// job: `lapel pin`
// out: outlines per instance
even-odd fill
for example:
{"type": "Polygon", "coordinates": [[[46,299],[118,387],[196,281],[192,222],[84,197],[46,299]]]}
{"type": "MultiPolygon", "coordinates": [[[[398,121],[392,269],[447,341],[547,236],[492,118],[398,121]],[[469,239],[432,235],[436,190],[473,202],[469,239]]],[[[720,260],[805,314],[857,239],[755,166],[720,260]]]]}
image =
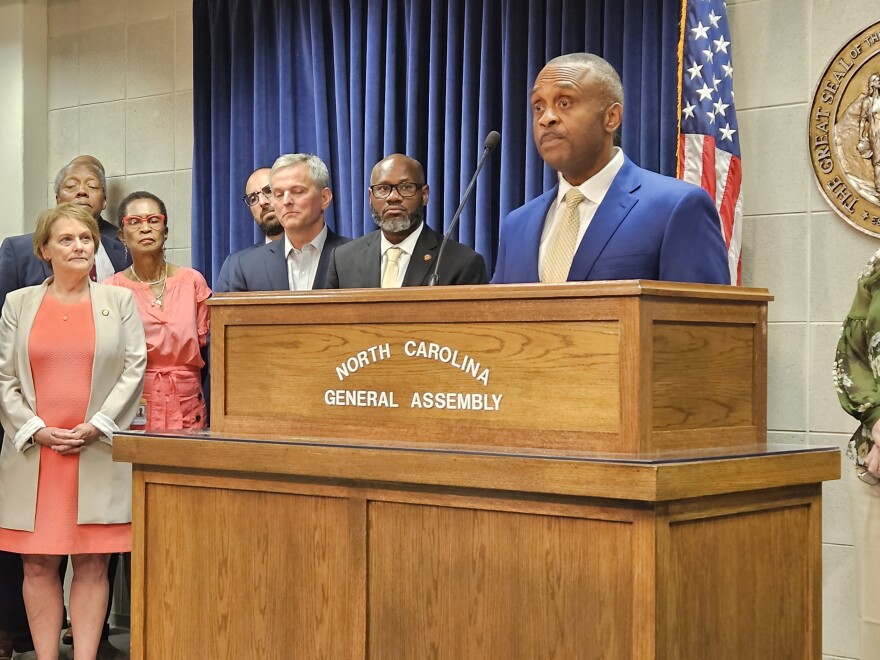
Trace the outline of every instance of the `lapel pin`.
{"type": "Polygon", "coordinates": [[[427,262],[431,261],[432,257],[430,254],[425,254],[423,258],[424,261],[427,262]]]}
{"type": "Polygon", "coordinates": [[[102,315],[106,317],[109,316],[110,313],[108,309],[103,309],[101,313],[102,313],[102,315]]]}

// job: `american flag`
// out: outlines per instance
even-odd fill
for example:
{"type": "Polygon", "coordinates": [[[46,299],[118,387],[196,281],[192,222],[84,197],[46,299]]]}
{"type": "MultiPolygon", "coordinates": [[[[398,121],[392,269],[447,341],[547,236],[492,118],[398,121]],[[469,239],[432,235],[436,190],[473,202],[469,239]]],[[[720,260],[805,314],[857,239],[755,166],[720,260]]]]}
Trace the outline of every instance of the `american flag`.
{"type": "Polygon", "coordinates": [[[679,68],[681,75],[679,102],[680,121],[679,132],[678,177],[705,188],[716,202],[721,221],[721,229],[727,244],[731,283],[741,283],[741,238],[742,234],[741,157],[739,135],[734,104],[733,71],[726,3],[722,0],[682,0],[682,33],[679,50],[679,68]]]}

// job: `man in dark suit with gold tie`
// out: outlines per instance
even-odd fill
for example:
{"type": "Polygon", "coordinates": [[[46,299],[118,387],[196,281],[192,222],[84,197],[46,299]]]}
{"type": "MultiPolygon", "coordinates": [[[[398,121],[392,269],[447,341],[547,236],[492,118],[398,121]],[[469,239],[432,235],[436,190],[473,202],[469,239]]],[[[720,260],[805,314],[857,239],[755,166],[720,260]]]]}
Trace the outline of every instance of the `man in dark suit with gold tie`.
{"type": "MultiPolygon", "coordinates": [[[[422,166],[419,162],[402,154],[392,154],[381,161],[373,168],[368,193],[372,216],[379,229],[338,248],[328,270],[326,288],[352,288],[418,286],[427,285],[437,264],[437,258],[443,236],[429,227],[424,221],[429,192],[422,166]]],[[[481,284],[487,282],[484,258],[469,247],[450,240],[445,247],[437,284],[481,284]]]]}

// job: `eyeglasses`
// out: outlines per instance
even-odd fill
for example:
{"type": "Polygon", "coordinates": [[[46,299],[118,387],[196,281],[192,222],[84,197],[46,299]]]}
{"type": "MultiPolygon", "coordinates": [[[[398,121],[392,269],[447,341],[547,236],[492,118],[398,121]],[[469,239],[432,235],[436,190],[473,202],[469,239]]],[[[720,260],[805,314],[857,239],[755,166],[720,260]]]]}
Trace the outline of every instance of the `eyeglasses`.
{"type": "Polygon", "coordinates": [[[404,198],[409,198],[415,196],[419,190],[423,188],[425,184],[409,182],[403,182],[398,184],[376,184],[368,187],[371,193],[375,198],[382,199],[389,197],[393,190],[397,190],[398,194],[404,198]]]}
{"type": "Polygon", "coordinates": [[[859,466],[856,468],[857,478],[861,481],[872,486],[876,485],[880,483],[880,479],[872,474],[864,467],[859,466]]]}
{"type": "Polygon", "coordinates": [[[267,201],[271,201],[272,191],[270,186],[267,185],[257,191],[245,195],[241,198],[249,207],[256,205],[259,201],[259,195],[262,194],[267,201]]]}
{"type": "Polygon", "coordinates": [[[166,215],[159,213],[145,216],[133,215],[127,215],[122,217],[123,224],[132,227],[139,227],[145,223],[151,227],[158,227],[164,225],[166,221],[166,215]]]}

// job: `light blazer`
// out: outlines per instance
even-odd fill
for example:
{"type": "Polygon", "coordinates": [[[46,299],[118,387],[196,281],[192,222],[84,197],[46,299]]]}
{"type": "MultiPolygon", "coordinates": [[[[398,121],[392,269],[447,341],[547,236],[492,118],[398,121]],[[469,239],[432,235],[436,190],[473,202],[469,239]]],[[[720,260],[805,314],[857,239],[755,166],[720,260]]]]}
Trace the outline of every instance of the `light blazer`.
{"type": "MultiPolygon", "coordinates": [[[[24,287],[38,285],[52,275],[51,267],[35,256],[33,249],[33,233],[5,238],[0,246],[0,308],[2,305],[8,292],[24,287]]],[[[131,264],[131,260],[122,243],[118,240],[117,227],[103,218],[99,220],[100,239],[116,272],[123,270],[131,264]]]]}
{"type": "MultiPolygon", "coordinates": [[[[595,214],[574,256],[568,281],[639,279],[720,284],[730,284],[727,254],[720,228],[720,220],[713,201],[702,188],[640,168],[625,157],[624,163],[595,214]]],[[[546,216],[559,188],[554,188],[510,213],[501,223],[498,257],[492,283],[516,283],[539,282],[538,251],[546,216]]]]}
{"type": "MultiPolygon", "coordinates": [[[[360,238],[353,240],[335,251],[328,270],[325,289],[381,287],[381,234],[379,229],[360,238]]],[[[483,284],[487,282],[486,269],[483,257],[468,246],[449,240],[444,251],[438,285],[483,284]]],[[[403,287],[427,285],[436,262],[442,235],[425,225],[417,240],[403,280],[403,287]]]]}
{"type": "MultiPolygon", "coordinates": [[[[223,264],[215,286],[214,292],[273,291],[289,290],[287,258],[284,250],[285,242],[282,238],[266,244],[247,247],[230,255],[223,264]]],[[[312,289],[320,289],[324,287],[329,262],[335,249],[351,239],[336,235],[328,226],[327,237],[319,260],[312,289]]]]}
{"type": "MultiPolygon", "coordinates": [[[[81,451],[79,462],[78,522],[82,524],[97,523],[125,523],[131,520],[131,464],[112,462],[112,434],[128,427],[134,417],[142,392],[147,350],[143,326],[130,290],[119,287],[89,283],[95,330],[95,350],[90,397],[85,420],[96,426],[102,433],[101,438],[81,451]]],[[[36,397],[28,353],[28,340],[35,317],[52,278],[40,285],[17,290],[8,294],[0,319],[0,417],[4,431],[3,446],[0,452],[0,527],[29,531],[34,529],[40,449],[32,440],[33,433],[47,425],[36,414],[36,397]]]]}

